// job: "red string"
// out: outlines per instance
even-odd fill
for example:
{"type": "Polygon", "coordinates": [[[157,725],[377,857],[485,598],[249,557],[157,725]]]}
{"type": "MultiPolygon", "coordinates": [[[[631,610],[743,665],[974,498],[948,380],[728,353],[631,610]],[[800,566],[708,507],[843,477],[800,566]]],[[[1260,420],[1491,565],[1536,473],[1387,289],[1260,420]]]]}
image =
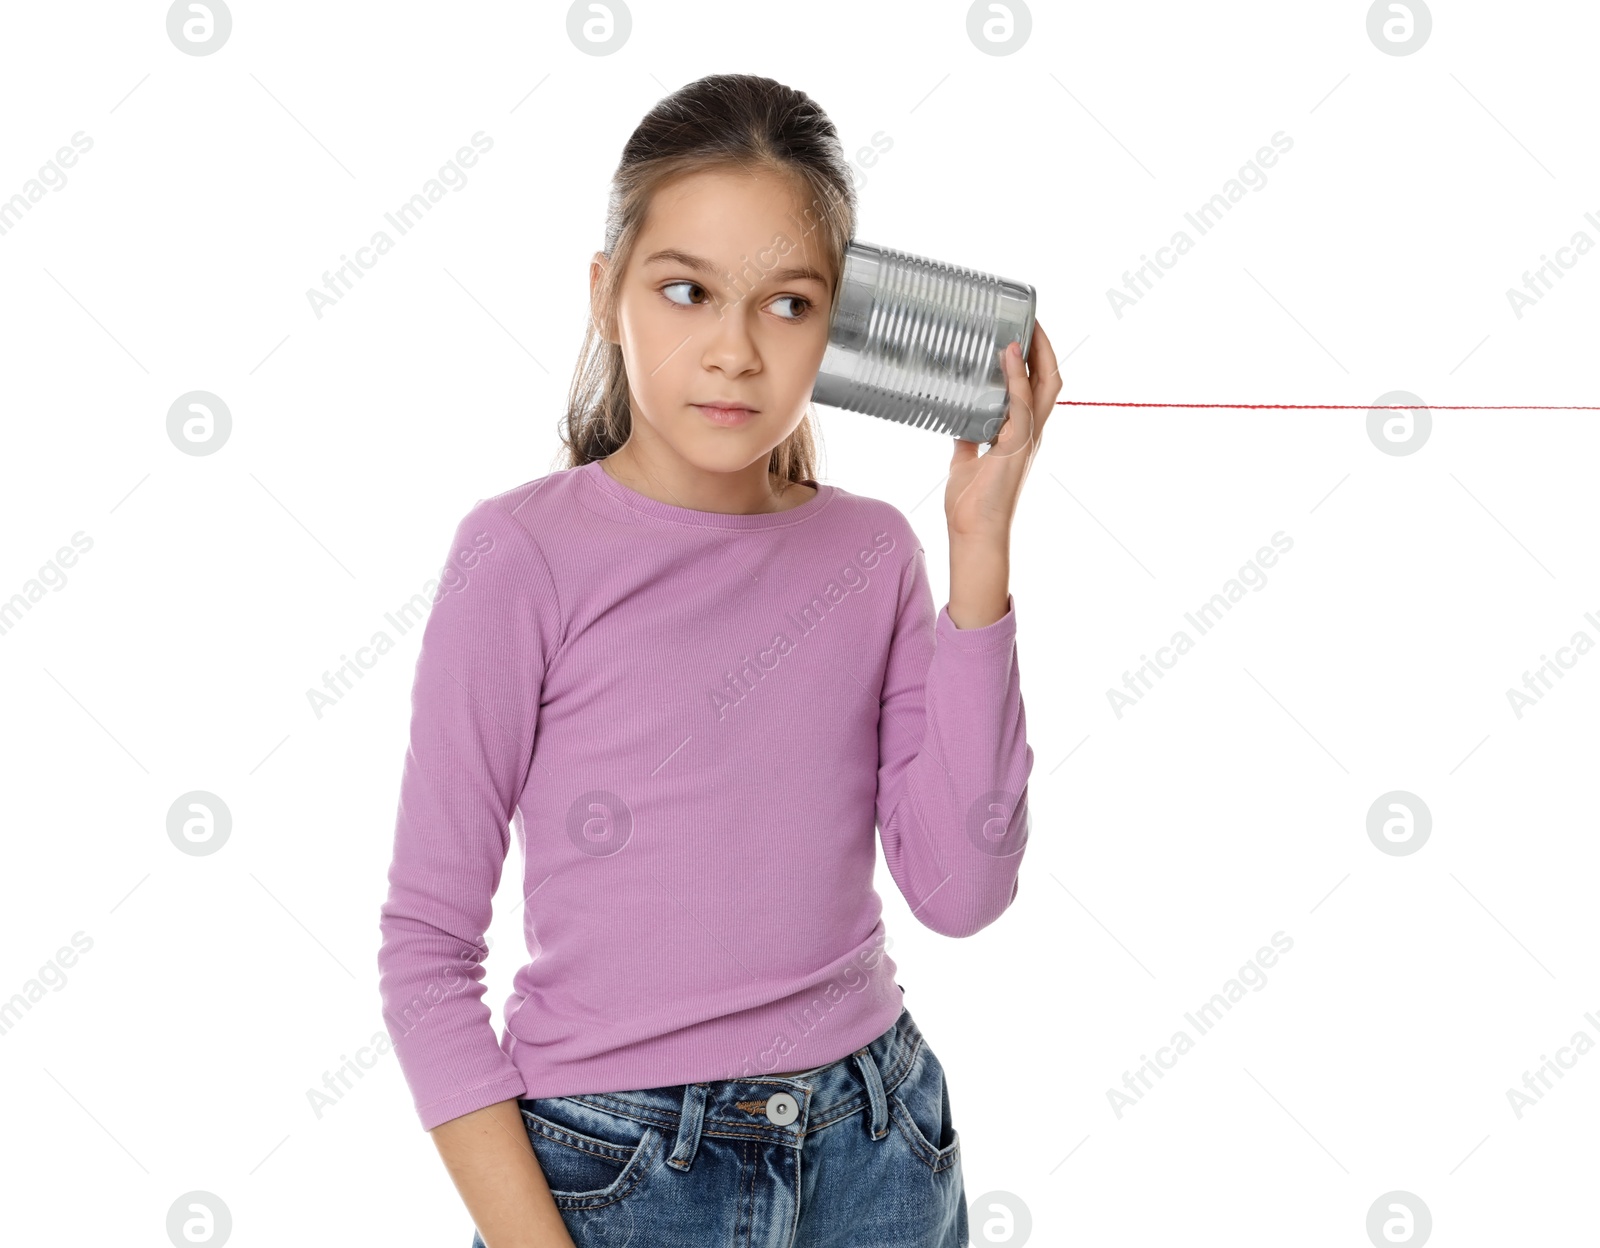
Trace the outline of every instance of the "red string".
{"type": "Polygon", "coordinates": [[[1073,405],[1105,407],[1209,408],[1286,410],[1292,409],[1338,410],[1600,410],[1600,407],[1590,406],[1477,405],[1461,406],[1422,404],[1409,405],[1241,404],[1207,403],[1159,403],[1101,402],[1062,400],[1055,405],[1073,405]]]}

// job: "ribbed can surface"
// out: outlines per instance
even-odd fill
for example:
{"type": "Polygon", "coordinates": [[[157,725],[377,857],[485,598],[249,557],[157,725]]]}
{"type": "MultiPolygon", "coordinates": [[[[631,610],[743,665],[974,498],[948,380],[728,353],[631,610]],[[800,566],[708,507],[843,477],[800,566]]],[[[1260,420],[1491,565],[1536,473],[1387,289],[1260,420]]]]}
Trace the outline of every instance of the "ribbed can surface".
{"type": "Polygon", "coordinates": [[[927,428],[976,442],[993,441],[1004,418],[1009,397],[998,352],[1012,341],[1021,342],[1025,360],[1033,329],[1036,296],[1032,285],[853,240],[847,247],[844,272],[831,316],[829,340],[812,395],[815,402],[927,428]]]}

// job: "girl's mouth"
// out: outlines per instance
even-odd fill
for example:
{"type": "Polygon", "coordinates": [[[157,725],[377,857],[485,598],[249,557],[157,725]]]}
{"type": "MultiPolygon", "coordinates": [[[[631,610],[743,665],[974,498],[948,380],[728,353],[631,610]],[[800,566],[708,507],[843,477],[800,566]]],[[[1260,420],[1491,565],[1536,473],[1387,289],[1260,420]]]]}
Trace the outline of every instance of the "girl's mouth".
{"type": "Polygon", "coordinates": [[[757,414],[755,410],[744,406],[709,404],[691,404],[711,422],[720,426],[729,427],[743,424],[757,414]]]}

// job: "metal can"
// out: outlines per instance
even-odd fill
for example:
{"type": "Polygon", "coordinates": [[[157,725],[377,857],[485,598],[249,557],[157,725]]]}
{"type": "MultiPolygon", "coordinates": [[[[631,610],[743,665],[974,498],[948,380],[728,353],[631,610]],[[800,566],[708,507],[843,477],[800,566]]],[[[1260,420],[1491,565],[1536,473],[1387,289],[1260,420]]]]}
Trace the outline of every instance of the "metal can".
{"type": "Polygon", "coordinates": [[[993,442],[1005,417],[1009,396],[999,352],[1012,341],[1019,341],[1026,361],[1035,319],[1036,293],[1032,285],[854,240],[847,245],[844,269],[830,317],[829,339],[811,397],[818,403],[872,415],[976,442],[993,442]]]}

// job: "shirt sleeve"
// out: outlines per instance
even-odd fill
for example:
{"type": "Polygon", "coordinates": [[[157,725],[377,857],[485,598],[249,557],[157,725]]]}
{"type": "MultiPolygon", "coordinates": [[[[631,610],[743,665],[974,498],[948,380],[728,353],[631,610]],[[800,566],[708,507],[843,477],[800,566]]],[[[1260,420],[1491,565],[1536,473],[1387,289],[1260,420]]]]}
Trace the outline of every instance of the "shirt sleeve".
{"type": "Polygon", "coordinates": [[[888,869],[921,924],[953,938],[973,935],[997,919],[1014,900],[1028,831],[1027,788],[1034,754],[1028,745],[1017,655],[1015,604],[1008,594],[1006,615],[984,628],[959,629],[949,617],[948,604],[935,615],[921,547],[907,563],[885,677],[879,723],[878,823],[888,869]]]}
{"type": "Polygon", "coordinates": [[[484,997],[483,942],[509,844],[510,823],[530,767],[545,665],[561,634],[559,604],[548,566],[533,537],[514,515],[493,501],[480,501],[459,524],[423,633],[411,697],[409,745],[404,761],[386,901],[381,908],[378,964],[384,1020],[424,1129],[496,1102],[526,1095],[523,1080],[495,1034],[484,997]]]}

